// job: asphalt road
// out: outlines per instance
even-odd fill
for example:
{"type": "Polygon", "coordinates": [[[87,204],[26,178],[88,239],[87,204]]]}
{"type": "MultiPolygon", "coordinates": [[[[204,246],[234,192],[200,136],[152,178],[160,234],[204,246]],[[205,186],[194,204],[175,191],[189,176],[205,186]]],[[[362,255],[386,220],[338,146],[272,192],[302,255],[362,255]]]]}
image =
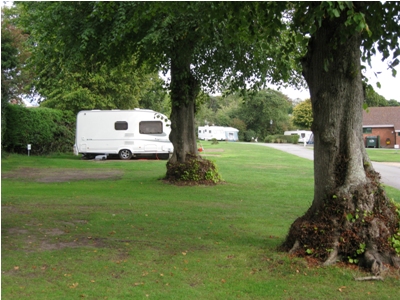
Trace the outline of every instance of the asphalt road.
{"type": "MultiPolygon", "coordinates": [[[[392,165],[383,163],[373,162],[373,166],[375,170],[381,174],[381,180],[384,184],[395,188],[400,190],[400,164],[392,165]]],[[[312,160],[314,159],[314,153],[312,149],[302,146],[304,145],[285,144],[261,143],[253,143],[254,145],[258,145],[271,147],[304,158],[312,160]]]]}

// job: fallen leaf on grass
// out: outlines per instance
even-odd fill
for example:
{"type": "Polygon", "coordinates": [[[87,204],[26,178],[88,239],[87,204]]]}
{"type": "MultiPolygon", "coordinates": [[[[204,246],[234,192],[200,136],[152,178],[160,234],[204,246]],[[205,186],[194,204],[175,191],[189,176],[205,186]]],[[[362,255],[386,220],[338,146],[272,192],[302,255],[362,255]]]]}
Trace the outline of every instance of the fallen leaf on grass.
{"type": "Polygon", "coordinates": [[[77,287],[79,284],[80,283],[73,283],[73,284],[68,287],[72,289],[73,289],[77,287]]]}
{"type": "Polygon", "coordinates": [[[14,270],[19,270],[19,266],[14,266],[14,270]]]}
{"type": "Polygon", "coordinates": [[[221,282],[224,283],[227,281],[225,279],[221,279],[221,282]]]}

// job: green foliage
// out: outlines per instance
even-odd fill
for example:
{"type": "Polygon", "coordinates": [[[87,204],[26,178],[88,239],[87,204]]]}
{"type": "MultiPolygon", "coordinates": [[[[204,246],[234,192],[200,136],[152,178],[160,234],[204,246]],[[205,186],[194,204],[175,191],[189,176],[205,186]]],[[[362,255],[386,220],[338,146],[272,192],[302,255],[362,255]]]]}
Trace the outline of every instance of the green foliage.
{"type": "Polygon", "coordinates": [[[310,99],[306,99],[306,100],[296,105],[293,110],[293,116],[292,121],[294,126],[297,126],[302,129],[310,129],[313,121],[312,110],[311,100],[310,99]]]}
{"type": "Polygon", "coordinates": [[[214,146],[214,144],[219,144],[218,140],[214,138],[211,140],[211,142],[214,146]]]}
{"type": "Polygon", "coordinates": [[[63,61],[63,66],[68,67],[85,62],[89,64],[100,61],[115,66],[135,55],[139,65],[145,62],[154,70],[160,68],[167,72],[174,61],[191,65],[191,70],[196,80],[209,90],[214,90],[223,84],[235,87],[245,87],[246,83],[258,87],[268,78],[273,82],[284,80],[295,82],[301,81],[299,73],[293,73],[294,68],[300,69],[300,64],[295,62],[295,58],[300,57],[299,47],[291,42],[293,38],[281,20],[286,4],[263,3],[201,2],[131,2],[82,2],[78,5],[74,2],[22,2],[18,5],[22,6],[21,24],[33,34],[38,45],[33,49],[35,57],[40,61],[43,56],[54,62],[63,61]],[[278,59],[282,57],[284,51],[286,60],[278,59]],[[62,21],[65,25],[59,26],[62,21]]]}
{"type": "Polygon", "coordinates": [[[16,105],[7,105],[7,129],[2,144],[5,151],[16,153],[27,153],[27,143],[32,145],[31,154],[46,154],[54,152],[72,152],[74,142],[75,126],[75,116],[69,111],[64,112],[57,110],[46,108],[27,108],[16,105]]]}
{"type": "Polygon", "coordinates": [[[255,131],[250,129],[248,130],[246,130],[243,134],[243,140],[246,142],[250,142],[254,141],[255,138],[257,138],[257,135],[255,131]]]}
{"type": "Polygon", "coordinates": [[[2,14],[1,23],[1,68],[2,72],[1,79],[1,86],[2,100],[6,103],[10,100],[17,102],[22,103],[22,96],[26,91],[27,93],[26,86],[31,80],[31,75],[25,68],[26,60],[29,58],[30,54],[26,46],[27,36],[20,29],[15,26],[15,9],[12,8],[2,7],[1,14],[2,14]]]}
{"type": "Polygon", "coordinates": [[[203,101],[198,106],[196,113],[196,126],[203,126],[207,124],[214,124],[220,126],[231,126],[238,129],[242,132],[244,132],[246,125],[242,123],[241,125],[239,120],[235,126],[232,125],[232,121],[236,119],[238,120],[237,113],[240,105],[243,100],[239,94],[228,94],[230,95],[218,96],[208,96],[206,99],[202,97],[203,101]],[[236,125],[242,126],[240,128],[236,127],[236,125]]]}
{"type": "Polygon", "coordinates": [[[298,144],[298,141],[300,137],[299,135],[270,135],[266,137],[264,141],[266,143],[287,143],[298,144]]]}
{"type": "Polygon", "coordinates": [[[366,83],[363,83],[365,96],[365,104],[369,107],[376,107],[395,106],[399,106],[400,104],[398,101],[392,100],[388,100],[382,96],[377,93],[372,86],[366,83]]]}
{"type": "Polygon", "coordinates": [[[254,131],[253,137],[257,136],[261,139],[267,135],[281,133],[287,129],[289,125],[289,117],[287,112],[291,105],[288,97],[282,94],[281,92],[270,89],[266,90],[263,90],[253,94],[249,94],[239,108],[237,114],[239,118],[244,121],[248,130],[254,131]]]}
{"type": "Polygon", "coordinates": [[[399,220],[397,232],[391,237],[390,236],[390,241],[392,245],[398,256],[400,256],[400,203],[396,202],[392,199],[391,203],[395,208],[396,213],[397,211],[397,216],[399,220]]]}
{"type": "Polygon", "coordinates": [[[9,21],[10,21],[9,15],[10,9],[2,7],[1,12],[1,138],[2,142],[6,131],[6,108],[9,101],[15,101],[19,102],[18,93],[20,85],[20,63],[19,54],[21,50],[19,40],[19,33],[9,21]]]}
{"type": "Polygon", "coordinates": [[[90,65],[83,63],[74,70],[63,70],[46,62],[42,61],[41,71],[35,83],[37,89],[44,98],[41,104],[44,107],[66,110],[70,110],[75,114],[81,110],[86,109],[131,109],[139,107],[143,104],[142,108],[151,108],[151,106],[158,108],[165,105],[164,100],[166,97],[166,93],[162,88],[157,74],[145,75],[145,69],[137,69],[135,61],[132,60],[114,67],[110,67],[105,64],[100,64],[90,65]],[[89,70],[89,68],[94,68],[94,70],[89,70]]]}

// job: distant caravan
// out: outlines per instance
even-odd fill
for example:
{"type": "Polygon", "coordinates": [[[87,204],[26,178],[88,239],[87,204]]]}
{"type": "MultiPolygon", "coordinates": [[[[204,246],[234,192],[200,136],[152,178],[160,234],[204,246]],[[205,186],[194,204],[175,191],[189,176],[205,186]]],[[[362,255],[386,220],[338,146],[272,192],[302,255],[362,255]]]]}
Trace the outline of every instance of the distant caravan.
{"type": "Polygon", "coordinates": [[[284,135],[299,135],[300,139],[299,137],[298,143],[302,143],[306,142],[308,144],[313,144],[314,140],[312,131],[301,130],[297,130],[295,131],[286,131],[285,130],[284,135]]]}
{"type": "Polygon", "coordinates": [[[168,159],[173,151],[173,146],[169,139],[169,135],[171,131],[171,122],[166,116],[153,110],[141,109],[135,109],[133,110],[87,110],[81,111],[77,114],[76,133],[76,138],[74,148],[75,155],[81,154],[86,158],[94,158],[99,155],[118,155],[120,159],[127,160],[133,157],[148,156],[150,155],[160,159],[168,159]]]}
{"type": "Polygon", "coordinates": [[[239,140],[238,135],[239,130],[235,128],[230,127],[214,126],[199,126],[198,131],[198,138],[201,140],[210,140],[214,139],[218,140],[237,141],[239,140]]]}

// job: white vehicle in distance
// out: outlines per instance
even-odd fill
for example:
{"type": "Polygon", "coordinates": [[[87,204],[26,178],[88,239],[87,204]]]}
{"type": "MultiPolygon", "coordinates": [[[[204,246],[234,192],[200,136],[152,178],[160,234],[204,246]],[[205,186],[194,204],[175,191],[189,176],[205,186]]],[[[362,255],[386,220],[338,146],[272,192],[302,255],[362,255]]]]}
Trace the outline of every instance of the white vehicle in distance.
{"type": "Polygon", "coordinates": [[[169,135],[171,131],[171,121],[164,115],[155,111],[144,109],[135,109],[133,110],[85,110],[81,111],[77,114],[76,131],[76,136],[74,148],[75,155],[82,154],[84,158],[92,159],[99,155],[118,155],[120,159],[127,160],[133,157],[149,156],[150,155],[160,159],[168,159],[173,151],[173,146],[169,139],[169,135]]]}

